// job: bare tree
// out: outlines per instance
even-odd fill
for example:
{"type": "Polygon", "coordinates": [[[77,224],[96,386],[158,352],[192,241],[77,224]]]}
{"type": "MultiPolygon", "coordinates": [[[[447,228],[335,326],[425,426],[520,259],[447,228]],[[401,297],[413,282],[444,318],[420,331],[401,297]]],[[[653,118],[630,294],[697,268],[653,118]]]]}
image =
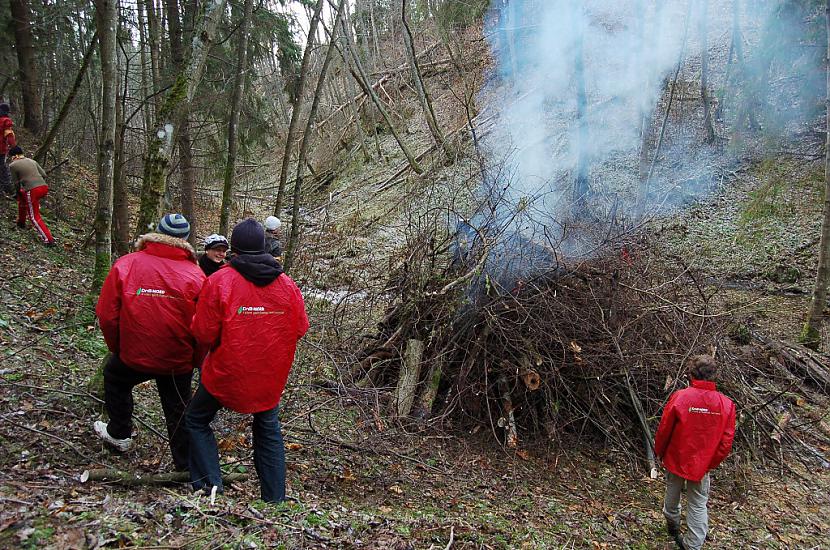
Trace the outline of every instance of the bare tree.
{"type": "Polygon", "coordinates": [[[453,152],[448,143],[439,125],[428,90],[423,80],[421,71],[419,66],[415,49],[413,35],[409,24],[407,20],[407,0],[401,0],[401,18],[404,29],[404,41],[405,49],[410,66],[413,80],[425,118],[431,134],[437,146],[444,148],[445,154],[449,157],[453,157],[453,152]]]}
{"type": "Polygon", "coordinates": [[[219,230],[220,234],[227,234],[230,214],[230,209],[233,193],[233,182],[235,178],[235,171],[238,146],[237,128],[240,114],[242,96],[247,68],[247,60],[248,40],[253,10],[253,0],[245,0],[237,47],[237,64],[231,106],[231,111],[228,124],[228,153],[224,173],[224,178],[222,200],[220,215],[219,230]]]}
{"type": "Polygon", "coordinates": [[[274,215],[280,217],[282,208],[286,184],[287,184],[289,164],[301,111],[306,83],[310,69],[313,45],[325,0],[318,0],[311,18],[306,47],[303,54],[296,94],[296,101],[293,107],[285,144],[281,166],[279,184],[274,211],[274,215]]]}
{"type": "MultiPolygon", "coordinates": [[[[822,227],[820,237],[817,272],[806,322],[803,327],[799,340],[807,346],[813,349],[819,349],[821,342],[820,328],[827,299],[827,291],[830,284],[830,63],[826,69],[827,92],[825,99],[826,128],[825,145],[825,180],[824,203],[822,227]]],[[[830,0],[826,0],[825,9],[825,26],[827,45],[827,61],[830,62],[830,0]]]]}
{"type": "Polygon", "coordinates": [[[145,161],[140,208],[136,229],[136,235],[145,232],[153,227],[159,216],[161,204],[166,188],[166,170],[171,158],[176,128],[186,116],[202,76],[209,51],[214,39],[219,21],[227,0],[209,0],[204,3],[203,11],[193,35],[190,60],[185,70],[179,73],[158,112],[155,133],[151,134],[145,161]]]}
{"type": "Polygon", "coordinates": [[[42,131],[42,115],[40,82],[34,50],[29,0],[10,0],[10,5],[13,22],[18,64],[18,71],[21,87],[24,115],[23,126],[36,135],[42,131]]]}
{"type": "Polygon", "coordinates": [[[299,237],[299,209],[306,157],[311,139],[313,126],[329,68],[335,49],[335,42],[339,24],[344,8],[345,0],[339,0],[329,44],[316,87],[302,140],[298,157],[297,173],[293,193],[291,231],[286,251],[285,266],[286,271],[290,269],[299,237]]]}
{"type": "Polygon", "coordinates": [[[713,126],[711,103],[708,88],[708,62],[709,58],[708,47],[708,8],[709,0],[701,0],[701,11],[699,21],[699,29],[701,44],[701,79],[700,83],[701,99],[704,111],[704,119],[703,123],[706,134],[705,141],[708,144],[714,143],[715,139],[714,124],[713,126]]]}
{"type": "Polygon", "coordinates": [[[101,112],[101,129],[98,153],[98,187],[95,225],[95,261],[92,291],[98,293],[111,266],[111,227],[113,203],[112,187],[113,183],[114,161],[115,122],[117,74],[116,69],[116,42],[118,14],[118,0],[95,0],[99,47],[102,71],[101,112]]]}

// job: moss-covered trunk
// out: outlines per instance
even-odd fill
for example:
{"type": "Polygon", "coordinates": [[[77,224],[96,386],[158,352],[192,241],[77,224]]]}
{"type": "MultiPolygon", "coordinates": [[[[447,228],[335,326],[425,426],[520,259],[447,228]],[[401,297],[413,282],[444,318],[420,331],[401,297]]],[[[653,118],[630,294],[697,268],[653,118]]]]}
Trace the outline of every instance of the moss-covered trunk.
{"type": "Polygon", "coordinates": [[[190,104],[203,74],[208,54],[215,37],[218,24],[226,4],[226,0],[210,0],[204,3],[204,8],[193,34],[190,60],[185,70],[180,72],[158,112],[156,126],[149,140],[144,169],[140,206],[136,228],[136,235],[152,230],[159,217],[162,203],[166,188],[166,172],[171,159],[175,133],[188,112],[190,104]]]}

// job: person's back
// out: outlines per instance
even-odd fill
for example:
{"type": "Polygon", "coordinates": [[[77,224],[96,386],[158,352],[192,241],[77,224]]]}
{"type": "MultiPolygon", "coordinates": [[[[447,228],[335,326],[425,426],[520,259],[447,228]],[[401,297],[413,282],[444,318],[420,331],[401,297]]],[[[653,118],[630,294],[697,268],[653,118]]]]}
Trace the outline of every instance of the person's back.
{"type": "Polygon", "coordinates": [[[733,402],[717,390],[714,382],[692,379],[690,387],[674,392],[666,406],[664,414],[672,415],[675,419],[672,431],[668,433],[668,428],[672,419],[668,417],[656,434],[655,450],[658,455],[663,456],[663,463],[667,470],[685,479],[698,481],[710,470],[718,466],[731,449],[724,444],[722,437],[730,423],[734,426],[735,410],[733,402]]]}
{"type": "Polygon", "coordinates": [[[266,253],[264,229],[254,219],[246,219],[234,226],[230,241],[231,249],[235,254],[229,265],[209,277],[201,293],[191,327],[197,342],[210,350],[202,366],[201,383],[188,408],[186,418],[191,437],[190,471],[193,488],[197,490],[223,490],[216,440],[210,425],[222,407],[253,415],[252,429],[255,467],[260,479],[261,498],[269,503],[285,501],[285,454],[279,419],[279,404],[294,357],[297,343],[309,327],[302,295],[294,282],[285,274],[276,259],[266,253]]]}
{"type": "Polygon", "coordinates": [[[205,277],[195,263],[195,252],[184,240],[157,233],[150,233],[140,238],[137,245],[138,251],[127,255],[116,261],[112,268],[112,275],[102,290],[97,310],[107,342],[116,342],[122,360],[134,368],[147,372],[185,372],[192,369],[195,348],[189,325],[195,310],[195,299],[200,291],[205,277]],[[119,309],[119,318],[114,319],[116,301],[119,309]]]}
{"type": "Polygon", "coordinates": [[[12,161],[9,166],[12,177],[12,181],[16,184],[24,191],[30,191],[38,187],[46,185],[45,172],[41,166],[33,159],[26,157],[21,157],[12,161]]]}
{"type": "Polygon", "coordinates": [[[710,487],[709,471],[717,467],[731,451],[735,430],[735,406],[731,400],[717,391],[714,381],[718,369],[714,357],[699,355],[689,359],[688,367],[691,387],[674,392],[665,407],[655,436],[654,451],[666,469],[666,492],[663,509],[668,533],[674,538],[680,548],[698,550],[702,547],[708,532],[708,502],[710,487]],[[681,494],[685,488],[687,498],[687,533],[681,538],[680,534],[681,516],[681,494]]]}
{"type": "Polygon", "coordinates": [[[205,386],[224,406],[242,413],[250,413],[271,408],[277,404],[284,388],[294,357],[297,340],[309,329],[301,293],[292,279],[283,273],[267,286],[258,286],[246,278],[236,269],[225,268],[210,276],[199,299],[201,310],[211,314],[196,317],[193,327],[194,337],[209,344],[213,326],[220,323],[222,344],[211,351],[204,364],[202,380],[205,386]]]}

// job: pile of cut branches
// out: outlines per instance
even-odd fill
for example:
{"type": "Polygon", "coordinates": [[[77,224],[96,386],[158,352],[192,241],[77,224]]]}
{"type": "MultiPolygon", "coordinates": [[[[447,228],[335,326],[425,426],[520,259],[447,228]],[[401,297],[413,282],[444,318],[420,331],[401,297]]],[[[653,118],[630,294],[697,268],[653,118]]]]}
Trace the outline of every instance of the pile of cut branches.
{"type": "MultiPolygon", "coordinates": [[[[713,353],[721,363],[721,388],[735,401],[739,408],[738,444],[775,456],[783,446],[809,451],[800,455],[823,459],[830,443],[830,430],[820,411],[826,411],[830,377],[827,357],[791,345],[754,339],[751,345],[739,345],[730,335],[734,323],[730,312],[719,312],[713,305],[719,290],[704,286],[682,259],[660,257],[644,239],[635,244],[610,246],[577,265],[559,265],[509,280],[493,276],[488,260],[441,265],[439,254],[424,242],[418,242],[393,280],[397,295],[372,340],[358,355],[350,373],[358,386],[377,388],[388,398],[390,414],[475,429],[487,428],[508,447],[518,447],[520,439],[545,437],[560,445],[576,438],[654,462],[651,440],[662,408],[671,392],[686,385],[685,362],[692,354],[713,353]]],[[[494,254],[484,246],[478,254],[494,254]]]]}

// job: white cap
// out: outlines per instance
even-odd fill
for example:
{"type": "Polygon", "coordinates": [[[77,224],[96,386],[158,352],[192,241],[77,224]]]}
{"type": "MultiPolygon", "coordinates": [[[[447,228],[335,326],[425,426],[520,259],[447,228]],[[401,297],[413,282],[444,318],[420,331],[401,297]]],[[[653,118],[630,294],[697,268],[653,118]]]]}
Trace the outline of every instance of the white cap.
{"type": "Polygon", "coordinates": [[[279,229],[281,225],[281,221],[277,217],[273,216],[268,216],[265,220],[264,226],[267,230],[272,231],[279,229]]]}

